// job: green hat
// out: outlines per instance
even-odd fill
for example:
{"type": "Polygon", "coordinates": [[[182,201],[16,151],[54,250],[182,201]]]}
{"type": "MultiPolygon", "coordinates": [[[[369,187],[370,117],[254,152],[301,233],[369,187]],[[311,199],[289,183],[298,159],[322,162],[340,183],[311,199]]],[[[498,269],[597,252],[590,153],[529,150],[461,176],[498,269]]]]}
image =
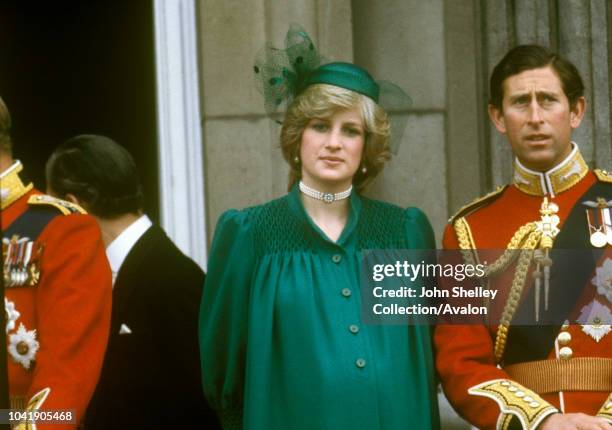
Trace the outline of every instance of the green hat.
{"type": "Polygon", "coordinates": [[[368,72],[359,66],[350,63],[338,62],[323,65],[312,71],[305,79],[301,90],[313,84],[319,84],[319,83],[332,85],[351,90],[369,97],[378,103],[380,87],[368,72]]]}
{"type": "Polygon", "coordinates": [[[391,151],[396,153],[407,121],[406,111],[411,105],[411,98],[398,86],[386,81],[377,81],[364,69],[354,64],[343,62],[327,62],[318,53],[311,39],[302,27],[292,23],[285,38],[285,49],[280,49],[269,46],[264,47],[258,54],[253,68],[257,87],[263,94],[266,111],[271,115],[279,111],[284,111],[298,95],[312,84],[327,84],[347,89],[369,97],[384,109],[391,120],[391,151]],[[404,115],[390,115],[394,113],[401,113],[404,115]]]}

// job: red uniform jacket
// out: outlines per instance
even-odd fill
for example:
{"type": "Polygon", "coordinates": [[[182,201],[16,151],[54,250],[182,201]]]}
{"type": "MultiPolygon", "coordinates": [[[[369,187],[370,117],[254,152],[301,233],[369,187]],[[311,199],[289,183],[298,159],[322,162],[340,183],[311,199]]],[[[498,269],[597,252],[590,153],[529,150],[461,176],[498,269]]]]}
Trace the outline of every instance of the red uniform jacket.
{"type": "Polygon", "coordinates": [[[43,410],[69,410],[76,415],[76,424],[46,425],[42,422],[37,423],[36,429],[75,429],[83,415],[97,383],[108,338],[111,309],[111,275],[99,229],[93,217],[79,213],[72,213],[74,207],[67,203],[41,196],[36,190],[23,186],[15,173],[21,168],[17,163],[13,179],[8,181],[4,175],[0,187],[8,186],[9,192],[4,191],[1,217],[5,258],[24,261],[24,253],[15,254],[16,246],[7,257],[9,243],[23,239],[26,243],[34,239],[30,251],[29,266],[33,268],[34,275],[24,282],[11,285],[11,270],[5,261],[5,306],[8,315],[7,328],[9,391],[13,408],[38,407],[43,410]],[[37,273],[39,277],[33,286],[28,284],[37,273]],[[38,404],[32,403],[32,397],[38,394],[38,404]]]}
{"type": "MultiPolygon", "coordinates": [[[[521,407],[528,411],[540,410],[541,414],[532,416],[520,425],[516,418],[500,412],[500,405],[486,394],[474,395],[467,392],[474,386],[493,380],[507,380],[495,388],[503,390],[512,385],[512,379],[504,369],[509,351],[514,351],[512,362],[531,361],[532,348],[517,347],[517,336],[510,331],[506,345],[506,354],[498,365],[494,352],[498,325],[488,327],[484,325],[439,325],[435,330],[436,365],[446,394],[450,402],[460,415],[479,428],[494,429],[499,421],[500,428],[531,428],[551,413],[550,405],[560,409],[560,397],[558,393],[536,394],[518,387],[522,399],[513,398],[514,402],[528,398],[521,407]],[[550,410],[543,409],[547,402],[550,410]]],[[[539,210],[543,200],[542,195],[530,195],[513,184],[464,216],[471,232],[474,249],[505,249],[511,238],[521,226],[540,219],[539,210]]],[[[585,333],[575,319],[580,309],[594,297],[609,307],[606,297],[596,293],[596,288],[592,286],[584,289],[590,297],[580,297],[576,302],[576,310],[569,317],[572,325],[561,328],[572,336],[567,346],[572,350],[568,362],[579,357],[599,357],[612,358],[612,333],[604,336],[598,341],[585,333]]],[[[563,396],[565,412],[581,412],[591,415],[599,414],[611,420],[612,415],[606,415],[606,405],[610,406],[609,391],[564,391],[563,396]]],[[[564,230],[564,222],[575,205],[581,205],[584,193],[598,181],[595,173],[587,172],[584,164],[584,172],[552,199],[559,207],[560,230],[564,230]]],[[[539,326],[529,328],[535,339],[541,331],[540,340],[544,353],[539,359],[558,360],[555,342],[559,330],[546,337],[539,326]]],[[[499,291],[501,299],[496,301],[497,306],[505,304],[516,266],[512,266],[491,282],[491,286],[499,291]]],[[[445,230],[443,244],[445,249],[460,249],[460,244],[456,231],[450,223],[445,230]]],[[[585,232],[588,236],[587,216],[583,215],[585,232]]],[[[595,274],[589,271],[588,283],[595,274]]],[[[578,153],[573,155],[584,162],[578,153]]],[[[612,195],[606,195],[607,200],[612,200],[612,195]]],[[[529,275],[527,284],[533,283],[529,275]]],[[[607,189],[612,191],[612,184],[607,189]]]]}

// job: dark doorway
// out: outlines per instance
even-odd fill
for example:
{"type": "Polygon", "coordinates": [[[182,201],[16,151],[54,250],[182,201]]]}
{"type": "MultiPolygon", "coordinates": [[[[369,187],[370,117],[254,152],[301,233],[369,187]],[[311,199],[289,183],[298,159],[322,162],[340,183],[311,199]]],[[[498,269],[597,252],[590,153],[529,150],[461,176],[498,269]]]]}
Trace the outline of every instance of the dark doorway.
{"type": "Polygon", "coordinates": [[[0,94],[10,109],[13,119],[13,136],[15,143],[15,158],[22,160],[27,175],[39,189],[45,190],[44,163],[54,148],[68,138],[77,134],[90,133],[107,135],[126,147],[133,155],[139,168],[145,190],[147,212],[155,221],[159,221],[158,180],[153,13],[153,0],[101,0],[44,2],[29,0],[0,0],[0,94]]]}

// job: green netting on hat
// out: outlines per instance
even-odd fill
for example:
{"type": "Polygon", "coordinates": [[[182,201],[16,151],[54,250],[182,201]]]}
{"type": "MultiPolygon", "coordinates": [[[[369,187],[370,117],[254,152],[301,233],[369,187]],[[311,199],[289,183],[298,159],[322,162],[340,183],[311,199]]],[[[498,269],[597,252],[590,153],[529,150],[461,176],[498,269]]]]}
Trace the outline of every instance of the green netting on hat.
{"type": "Polygon", "coordinates": [[[257,87],[264,97],[265,108],[268,114],[285,111],[296,96],[310,85],[321,83],[333,85],[351,90],[369,97],[386,110],[391,123],[391,131],[390,148],[393,153],[397,153],[407,121],[406,111],[412,104],[410,97],[398,86],[386,81],[375,81],[367,71],[357,65],[341,62],[327,62],[318,52],[311,39],[302,27],[292,23],[285,38],[285,49],[279,49],[269,46],[264,47],[258,54],[253,68],[257,87]]]}
{"type": "Polygon", "coordinates": [[[261,91],[264,96],[266,111],[270,114],[284,109],[303,88],[306,77],[321,64],[322,60],[308,34],[298,24],[291,24],[285,39],[285,49],[279,49],[269,46],[264,47],[258,54],[255,62],[254,69],[257,89],[261,91]]]}

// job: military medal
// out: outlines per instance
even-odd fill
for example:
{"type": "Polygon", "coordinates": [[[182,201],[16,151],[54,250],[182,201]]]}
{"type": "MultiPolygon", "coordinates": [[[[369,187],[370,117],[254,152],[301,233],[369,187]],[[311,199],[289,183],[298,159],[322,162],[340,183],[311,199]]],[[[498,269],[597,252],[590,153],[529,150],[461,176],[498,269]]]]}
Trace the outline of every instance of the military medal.
{"type": "Polygon", "coordinates": [[[584,201],[583,204],[588,207],[586,210],[586,214],[590,237],[590,243],[597,248],[602,248],[608,244],[612,245],[612,221],[610,213],[610,208],[612,205],[612,201],[606,201],[604,198],[598,197],[596,202],[590,201],[584,201]]]}
{"type": "Polygon", "coordinates": [[[38,262],[41,256],[43,248],[41,244],[36,245],[35,242],[26,237],[13,236],[11,239],[4,238],[2,242],[2,253],[4,257],[3,268],[3,273],[5,286],[9,288],[14,287],[33,286],[37,284],[40,277],[40,271],[38,262]]]}
{"type": "Polygon", "coordinates": [[[36,354],[40,346],[36,338],[36,330],[27,330],[21,323],[17,331],[9,336],[9,342],[8,351],[15,362],[21,364],[25,369],[29,369],[34,360],[35,360],[36,354]]]}

